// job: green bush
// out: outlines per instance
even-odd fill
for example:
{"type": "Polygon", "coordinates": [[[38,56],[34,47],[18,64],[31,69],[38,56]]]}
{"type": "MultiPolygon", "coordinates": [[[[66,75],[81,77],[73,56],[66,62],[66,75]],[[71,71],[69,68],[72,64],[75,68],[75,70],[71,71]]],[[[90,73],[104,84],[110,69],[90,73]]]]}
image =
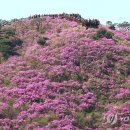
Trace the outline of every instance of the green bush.
{"type": "Polygon", "coordinates": [[[102,38],[106,35],[107,31],[106,29],[101,29],[97,31],[97,36],[100,38],[102,38]]]}
{"type": "Polygon", "coordinates": [[[13,55],[18,54],[17,51],[21,45],[22,45],[23,41],[15,36],[15,29],[11,28],[5,28],[1,30],[0,31],[1,32],[0,39],[0,60],[1,58],[0,63],[2,63],[2,61],[6,60],[9,56],[13,55]]]}
{"type": "Polygon", "coordinates": [[[46,37],[42,37],[44,38],[41,38],[36,42],[41,45],[45,45],[46,44],[46,40],[48,40],[48,38],[46,37]]]}
{"type": "Polygon", "coordinates": [[[87,124],[86,119],[85,121],[85,116],[84,112],[77,112],[75,116],[76,122],[75,122],[77,127],[81,129],[85,129],[85,128],[87,124]]]}
{"type": "Polygon", "coordinates": [[[106,37],[108,39],[112,39],[113,35],[113,33],[106,30],[106,29],[103,28],[99,30],[98,29],[97,33],[92,36],[92,39],[95,40],[99,40],[101,38],[106,37]]]}
{"type": "Polygon", "coordinates": [[[40,39],[36,42],[41,45],[45,45],[46,41],[44,39],[40,39]]]}
{"type": "Polygon", "coordinates": [[[42,35],[43,34],[46,32],[45,28],[40,28],[39,31],[42,35]]]}
{"type": "Polygon", "coordinates": [[[12,40],[5,38],[0,38],[0,52],[4,58],[5,59],[6,59],[11,55],[17,54],[16,53],[16,49],[17,51],[16,47],[20,46],[22,43],[23,42],[19,39],[12,39],[12,40]]]}
{"type": "Polygon", "coordinates": [[[108,39],[112,39],[113,35],[113,33],[111,32],[106,32],[105,37],[108,39]]]}
{"type": "Polygon", "coordinates": [[[40,126],[42,127],[46,125],[50,122],[56,119],[57,119],[57,117],[55,113],[50,113],[48,117],[41,117],[33,118],[33,120],[31,121],[39,123],[40,126]]]}
{"type": "Polygon", "coordinates": [[[128,77],[130,74],[130,60],[126,60],[122,65],[120,69],[120,70],[121,75],[125,75],[123,76],[128,77]]]}
{"type": "Polygon", "coordinates": [[[4,32],[6,36],[14,36],[15,34],[15,29],[11,28],[9,28],[1,30],[4,32]]]}
{"type": "Polygon", "coordinates": [[[4,77],[3,80],[3,84],[6,86],[10,85],[10,78],[8,77],[4,77]]]}
{"type": "Polygon", "coordinates": [[[3,57],[6,58],[7,58],[10,56],[8,55],[12,55],[12,49],[13,49],[11,45],[11,42],[7,39],[0,39],[0,52],[1,52],[3,57]]]}

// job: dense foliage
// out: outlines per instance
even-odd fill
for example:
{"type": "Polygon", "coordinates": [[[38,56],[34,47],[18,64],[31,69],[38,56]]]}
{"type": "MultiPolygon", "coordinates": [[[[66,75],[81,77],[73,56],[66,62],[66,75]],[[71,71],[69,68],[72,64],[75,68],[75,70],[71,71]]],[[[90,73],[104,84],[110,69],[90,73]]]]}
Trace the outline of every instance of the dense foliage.
{"type": "Polygon", "coordinates": [[[17,51],[18,47],[22,45],[22,41],[18,38],[15,36],[15,30],[10,28],[5,28],[7,29],[0,30],[1,35],[0,36],[0,48],[1,58],[4,57],[2,58],[7,59],[9,56],[17,54],[17,51]]]}
{"type": "Polygon", "coordinates": [[[46,40],[48,40],[48,38],[46,37],[42,37],[44,38],[41,38],[36,42],[41,45],[45,45],[46,44],[46,40]]]}
{"type": "MultiPolygon", "coordinates": [[[[40,22],[37,30],[37,23],[36,21],[32,23],[32,19],[27,19],[23,21],[18,21],[11,24],[10,27],[15,27],[16,31],[15,34],[23,41],[23,45],[18,50],[19,56],[15,55],[8,58],[8,60],[0,65],[0,129],[5,130],[108,130],[106,129],[115,130],[129,130],[130,126],[130,120],[123,120],[123,118],[128,117],[130,109],[130,100],[129,102],[130,93],[130,32],[123,30],[111,30],[107,28],[100,28],[96,29],[91,28],[87,29],[80,23],[73,21],[69,21],[64,18],[53,18],[47,16],[37,22],[40,22]],[[118,116],[116,122],[111,122],[108,117],[113,114],[118,116]],[[41,28],[45,30],[44,34],[39,32],[39,30],[41,28]],[[42,41],[38,42],[42,37],[47,42],[42,41]],[[91,39],[95,34],[96,39],[91,39]]],[[[4,42],[1,38],[1,44],[8,49],[8,40],[4,42]]],[[[6,35],[14,35],[14,33],[7,32],[6,35]]]]}
{"type": "Polygon", "coordinates": [[[95,34],[91,37],[95,40],[99,40],[100,38],[104,38],[104,37],[108,39],[112,39],[113,35],[113,33],[109,31],[108,31],[104,28],[102,28],[95,33],[97,34],[95,34]]]}
{"type": "Polygon", "coordinates": [[[125,21],[121,23],[114,23],[114,25],[111,21],[107,21],[106,24],[110,29],[115,30],[116,28],[119,29],[130,30],[130,23],[126,21],[125,21]]]}

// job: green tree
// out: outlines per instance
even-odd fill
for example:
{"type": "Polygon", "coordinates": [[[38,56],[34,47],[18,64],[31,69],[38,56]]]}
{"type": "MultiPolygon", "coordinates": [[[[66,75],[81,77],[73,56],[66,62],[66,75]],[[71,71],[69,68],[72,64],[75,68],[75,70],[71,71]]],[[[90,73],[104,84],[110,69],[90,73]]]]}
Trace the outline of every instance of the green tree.
{"type": "Polygon", "coordinates": [[[107,21],[106,24],[108,26],[112,26],[114,24],[110,21],[107,21]]]}

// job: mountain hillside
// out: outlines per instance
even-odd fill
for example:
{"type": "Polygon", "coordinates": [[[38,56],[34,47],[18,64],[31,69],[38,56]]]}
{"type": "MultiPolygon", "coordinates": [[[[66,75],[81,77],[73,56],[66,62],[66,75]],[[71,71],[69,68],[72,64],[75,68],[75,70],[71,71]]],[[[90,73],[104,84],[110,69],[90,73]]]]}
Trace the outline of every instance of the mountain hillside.
{"type": "Polygon", "coordinates": [[[122,30],[112,30],[105,26],[101,25],[97,27],[87,26],[75,20],[70,20],[63,17],[55,17],[46,16],[42,17],[36,17],[18,20],[2,26],[0,30],[0,130],[109,130],[130,130],[130,53],[130,31],[122,30]]]}

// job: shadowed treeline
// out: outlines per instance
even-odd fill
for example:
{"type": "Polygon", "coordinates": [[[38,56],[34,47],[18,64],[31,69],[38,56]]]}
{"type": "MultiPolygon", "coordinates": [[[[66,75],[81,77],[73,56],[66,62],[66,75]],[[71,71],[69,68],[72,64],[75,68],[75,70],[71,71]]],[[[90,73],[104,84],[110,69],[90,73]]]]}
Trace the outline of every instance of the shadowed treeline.
{"type": "Polygon", "coordinates": [[[89,19],[90,20],[82,18],[80,14],[69,14],[63,13],[61,14],[50,14],[38,15],[30,16],[29,19],[41,18],[44,17],[48,16],[54,18],[52,19],[56,18],[60,18],[63,19],[64,18],[70,21],[74,21],[80,23],[87,28],[98,28],[98,27],[100,23],[100,21],[96,19],[91,19],[93,20],[89,19]]]}
{"type": "MultiPolygon", "coordinates": [[[[80,14],[69,14],[63,13],[61,14],[49,14],[39,15],[41,14],[31,16],[27,18],[24,19],[33,19],[34,19],[46,17],[51,17],[52,19],[59,18],[63,19],[64,18],[70,21],[74,21],[80,23],[87,28],[98,28],[99,24],[100,26],[100,21],[96,19],[91,19],[93,20],[89,19],[86,19],[82,18],[80,14]]],[[[1,20],[0,24],[2,25],[0,26],[8,25],[12,23],[13,22],[19,21],[19,19],[13,19],[14,20],[9,21],[11,22],[5,20],[1,20]]],[[[20,19],[20,20],[24,20],[22,19],[20,19]]]]}

